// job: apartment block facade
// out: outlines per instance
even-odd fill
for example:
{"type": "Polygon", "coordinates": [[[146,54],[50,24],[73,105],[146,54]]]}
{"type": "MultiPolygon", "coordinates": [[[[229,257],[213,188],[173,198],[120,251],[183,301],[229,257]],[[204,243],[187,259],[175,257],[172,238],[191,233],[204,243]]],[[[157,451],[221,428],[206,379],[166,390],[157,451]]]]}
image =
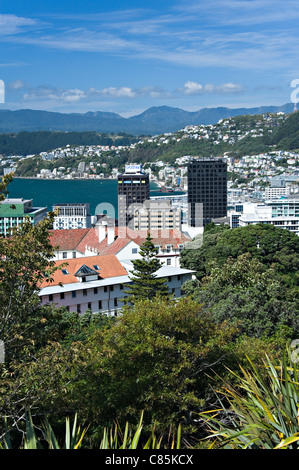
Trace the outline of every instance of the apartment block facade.
{"type": "Polygon", "coordinates": [[[74,204],[70,203],[61,203],[53,206],[53,211],[58,211],[58,214],[55,218],[53,226],[54,230],[69,229],[91,228],[90,203],[78,203],[74,204]]]}
{"type": "Polygon", "coordinates": [[[20,225],[24,221],[26,217],[29,217],[31,223],[35,225],[45,218],[47,215],[47,207],[33,207],[33,200],[28,198],[28,200],[21,198],[8,198],[1,202],[0,209],[0,235],[5,236],[9,235],[12,229],[20,225]]]}

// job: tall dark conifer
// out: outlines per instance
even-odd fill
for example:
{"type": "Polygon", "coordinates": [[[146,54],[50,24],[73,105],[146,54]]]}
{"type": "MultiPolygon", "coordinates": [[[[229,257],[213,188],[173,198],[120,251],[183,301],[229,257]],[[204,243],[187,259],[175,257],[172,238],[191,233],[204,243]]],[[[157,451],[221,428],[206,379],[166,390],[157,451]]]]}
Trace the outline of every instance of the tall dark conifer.
{"type": "Polygon", "coordinates": [[[158,270],[163,266],[160,260],[156,258],[158,250],[154,245],[149,232],[147,237],[140,249],[141,259],[134,260],[133,263],[134,269],[130,277],[132,284],[130,284],[125,292],[127,294],[126,303],[133,304],[136,300],[151,299],[157,296],[164,297],[164,298],[169,296],[168,286],[165,278],[158,278],[156,274],[158,270]]]}

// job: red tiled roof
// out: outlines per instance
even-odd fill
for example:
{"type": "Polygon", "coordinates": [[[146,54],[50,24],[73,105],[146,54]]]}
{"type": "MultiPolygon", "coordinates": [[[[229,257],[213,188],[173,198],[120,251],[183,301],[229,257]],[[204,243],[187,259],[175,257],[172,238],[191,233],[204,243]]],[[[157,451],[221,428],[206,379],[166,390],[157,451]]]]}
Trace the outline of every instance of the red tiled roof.
{"type": "Polygon", "coordinates": [[[62,260],[55,262],[55,266],[61,266],[62,264],[66,264],[66,266],[62,268],[67,270],[68,274],[63,274],[62,269],[57,270],[52,276],[53,283],[46,280],[42,283],[40,287],[53,286],[60,284],[58,283],[66,284],[79,282],[75,274],[83,265],[85,265],[95,271],[94,265],[99,267],[97,271],[101,278],[107,278],[127,275],[127,271],[118,260],[115,255],[100,255],[98,256],[94,256],[70,259],[66,261],[62,260]]]}
{"type": "MultiPolygon", "coordinates": [[[[147,236],[148,231],[134,231],[127,227],[114,227],[114,239],[109,246],[107,236],[103,241],[99,242],[99,227],[94,228],[86,229],[56,230],[52,231],[51,242],[54,245],[60,245],[59,250],[76,250],[82,253],[85,253],[86,248],[95,251],[95,254],[116,254],[131,241],[133,241],[140,246],[142,245],[147,236]]],[[[171,230],[153,230],[151,234],[154,244],[159,245],[163,248],[167,245],[171,245],[176,249],[180,243],[181,244],[185,243],[191,239],[176,229],[171,230]]]]}
{"type": "MultiPolygon", "coordinates": [[[[160,245],[163,249],[167,245],[171,245],[175,248],[177,248],[179,244],[183,244],[191,240],[190,238],[178,230],[174,229],[170,230],[169,228],[165,230],[154,230],[150,233],[151,235],[152,241],[154,245],[160,245]]],[[[141,241],[142,244],[147,236],[148,231],[135,231],[141,241]]]]}
{"type": "Polygon", "coordinates": [[[59,246],[59,250],[75,250],[77,246],[80,242],[88,233],[90,229],[86,228],[84,229],[70,229],[54,230],[50,230],[50,241],[52,246],[59,246]]]}

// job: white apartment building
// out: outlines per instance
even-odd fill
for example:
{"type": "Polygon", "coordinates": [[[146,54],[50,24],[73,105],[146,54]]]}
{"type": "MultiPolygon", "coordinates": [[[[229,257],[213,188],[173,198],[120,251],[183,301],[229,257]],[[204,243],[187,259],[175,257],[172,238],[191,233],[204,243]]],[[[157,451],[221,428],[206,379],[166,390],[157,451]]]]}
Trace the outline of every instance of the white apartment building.
{"type": "Polygon", "coordinates": [[[133,224],[134,230],[146,230],[150,231],[155,230],[164,230],[168,229],[173,230],[173,229],[181,231],[181,211],[179,207],[172,207],[171,200],[160,199],[162,200],[155,199],[157,200],[145,200],[142,207],[136,208],[133,218],[133,224]]]}
{"type": "Polygon", "coordinates": [[[299,235],[299,195],[294,195],[284,198],[267,200],[265,203],[244,203],[243,205],[242,212],[230,211],[230,224],[232,228],[238,226],[247,226],[251,224],[259,224],[257,223],[271,224],[280,228],[286,229],[298,235],[299,235]]]}
{"type": "Polygon", "coordinates": [[[78,203],[74,204],[70,203],[61,203],[53,206],[53,211],[58,210],[58,214],[55,218],[53,226],[55,230],[67,229],[71,229],[90,228],[91,224],[90,205],[87,203],[78,203]]]}
{"type": "Polygon", "coordinates": [[[287,196],[290,195],[290,187],[268,187],[266,188],[265,189],[265,198],[266,200],[270,199],[274,199],[279,198],[283,196],[287,196]]]}
{"type": "MultiPolygon", "coordinates": [[[[57,307],[65,306],[70,312],[75,312],[81,314],[89,310],[93,313],[100,313],[110,316],[117,316],[124,304],[126,286],[132,282],[129,275],[133,268],[133,264],[129,261],[121,263],[114,255],[100,255],[77,259],[72,259],[68,261],[68,265],[61,270],[57,270],[52,276],[53,282],[48,284],[46,280],[41,287],[39,294],[42,305],[54,303],[57,307]]],[[[181,290],[182,286],[186,281],[191,279],[194,271],[178,268],[164,266],[155,273],[157,277],[166,279],[170,293],[176,298],[181,297],[181,290]]],[[[62,264],[58,260],[57,265],[62,264]]]]}

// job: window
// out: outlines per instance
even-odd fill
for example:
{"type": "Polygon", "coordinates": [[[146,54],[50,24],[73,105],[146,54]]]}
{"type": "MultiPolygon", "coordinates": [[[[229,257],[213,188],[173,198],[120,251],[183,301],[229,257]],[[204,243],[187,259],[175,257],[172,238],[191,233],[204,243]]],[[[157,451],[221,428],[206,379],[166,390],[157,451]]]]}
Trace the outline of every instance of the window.
{"type": "Polygon", "coordinates": [[[81,313],[81,306],[79,303],[77,306],[77,313],[81,313]]]}
{"type": "Polygon", "coordinates": [[[95,270],[99,270],[100,269],[98,265],[93,265],[93,266],[95,270]]]}
{"type": "Polygon", "coordinates": [[[98,307],[100,311],[102,308],[102,302],[101,299],[98,303],[98,307]]]}
{"type": "Polygon", "coordinates": [[[87,296],[87,289],[83,289],[83,296],[87,296]]]}
{"type": "Polygon", "coordinates": [[[97,294],[98,293],[98,289],[96,286],[94,289],[94,294],[97,294]]]}
{"type": "Polygon", "coordinates": [[[112,284],[110,287],[110,291],[113,291],[114,290],[114,286],[112,284]]]}
{"type": "Polygon", "coordinates": [[[171,259],[169,258],[167,258],[167,264],[168,266],[171,265],[171,259]]]}
{"type": "Polygon", "coordinates": [[[76,252],[73,252],[72,255],[73,258],[76,258],[76,252]]]}
{"type": "Polygon", "coordinates": [[[62,269],[63,276],[64,275],[66,275],[70,273],[66,270],[68,269],[62,269]]]}
{"type": "Polygon", "coordinates": [[[132,248],[132,254],[136,254],[138,251],[138,249],[136,248],[132,248]]]}
{"type": "Polygon", "coordinates": [[[75,298],[76,296],[76,291],[72,291],[72,298],[75,298]]]}
{"type": "Polygon", "coordinates": [[[60,294],[60,299],[64,299],[64,292],[63,292],[61,293],[60,294]]]}
{"type": "Polygon", "coordinates": [[[49,296],[49,301],[53,301],[53,296],[51,293],[49,296]]]}
{"type": "Polygon", "coordinates": [[[88,304],[88,309],[91,310],[92,310],[92,305],[90,301],[88,304]]]}
{"type": "Polygon", "coordinates": [[[104,286],[104,292],[107,292],[108,288],[107,290],[107,286],[104,286]]]}
{"type": "Polygon", "coordinates": [[[117,307],[118,305],[118,301],[115,297],[114,302],[114,306],[117,307]]]}
{"type": "Polygon", "coordinates": [[[67,252],[63,252],[62,255],[64,260],[65,259],[67,258],[67,252]]]}

